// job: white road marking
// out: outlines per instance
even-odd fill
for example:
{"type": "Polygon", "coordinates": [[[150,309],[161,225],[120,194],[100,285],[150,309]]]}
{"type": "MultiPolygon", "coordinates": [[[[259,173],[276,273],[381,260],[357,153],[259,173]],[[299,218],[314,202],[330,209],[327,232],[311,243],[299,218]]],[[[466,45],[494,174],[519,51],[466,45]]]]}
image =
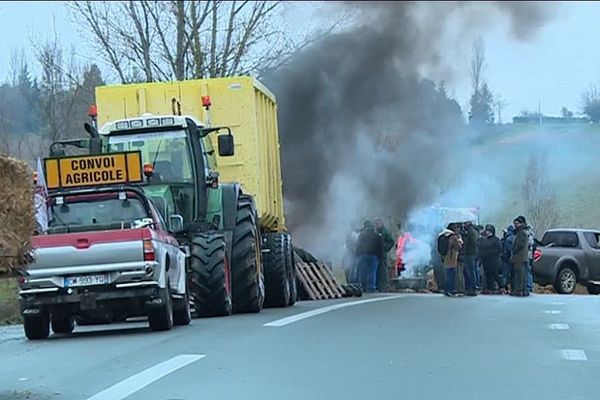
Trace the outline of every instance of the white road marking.
{"type": "Polygon", "coordinates": [[[560,323],[557,323],[553,324],[549,324],[548,327],[551,330],[569,330],[570,328],[568,324],[560,323]]]}
{"type": "Polygon", "coordinates": [[[571,361],[586,361],[587,357],[584,351],[579,349],[564,349],[561,351],[561,355],[563,359],[571,361]]]}
{"type": "Polygon", "coordinates": [[[87,399],[88,400],[121,400],[149,385],[155,381],[173,372],[205,357],[207,355],[199,354],[182,354],[145,370],[124,380],[109,388],[87,399]]]}
{"type": "Polygon", "coordinates": [[[552,302],[550,303],[549,304],[549,305],[556,306],[562,306],[566,304],[565,302],[552,302]]]}
{"type": "Polygon", "coordinates": [[[270,322],[264,324],[263,326],[274,327],[280,327],[284,326],[309,318],[332,311],[348,307],[374,302],[389,300],[404,297],[404,295],[390,295],[392,296],[380,297],[357,301],[342,303],[324,307],[294,315],[270,322]]]}
{"type": "Polygon", "coordinates": [[[547,314],[554,314],[552,315],[562,314],[562,310],[545,310],[544,313],[547,314]]]}

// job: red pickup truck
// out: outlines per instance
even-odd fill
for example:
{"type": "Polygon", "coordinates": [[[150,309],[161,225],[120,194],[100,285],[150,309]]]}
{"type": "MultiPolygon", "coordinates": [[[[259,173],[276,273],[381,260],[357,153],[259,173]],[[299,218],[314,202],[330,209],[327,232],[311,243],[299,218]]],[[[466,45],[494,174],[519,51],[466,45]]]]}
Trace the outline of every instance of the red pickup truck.
{"type": "Polygon", "coordinates": [[[71,333],[76,321],[80,324],[147,315],[151,330],[168,330],[174,325],[182,325],[190,323],[190,307],[186,287],[186,249],[179,246],[177,240],[168,230],[156,207],[140,188],[121,186],[53,192],[50,198],[51,217],[48,232],[33,237],[34,261],[20,278],[20,303],[26,337],[30,339],[42,339],[48,337],[51,326],[54,333],[71,333]]]}

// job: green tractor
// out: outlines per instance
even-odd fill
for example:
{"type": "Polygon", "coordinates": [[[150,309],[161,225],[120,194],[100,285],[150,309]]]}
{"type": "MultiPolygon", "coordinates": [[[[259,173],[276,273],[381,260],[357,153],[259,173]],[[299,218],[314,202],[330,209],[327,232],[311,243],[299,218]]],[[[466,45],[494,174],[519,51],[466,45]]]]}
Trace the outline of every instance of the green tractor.
{"type": "Polygon", "coordinates": [[[73,146],[85,149],[94,155],[128,151],[141,151],[145,179],[141,186],[160,211],[165,225],[188,251],[188,296],[198,316],[224,316],[233,313],[259,313],[264,306],[283,307],[293,305],[296,297],[293,250],[290,236],[286,233],[261,233],[254,198],[242,192],[240,184],[234,182],[222,183],[212,168],[215,152],[206,136],[218,133],[218,151],[220,158],[234,155],[233,136],[229,128],[205,126],[192,116],[146,116],[107,122],[99,131],[91,124],[84,125],[91,138],[83,140],[68,140],[55,143],[51,146],[51,156],[62,156],[66,147],[73,146]]]}

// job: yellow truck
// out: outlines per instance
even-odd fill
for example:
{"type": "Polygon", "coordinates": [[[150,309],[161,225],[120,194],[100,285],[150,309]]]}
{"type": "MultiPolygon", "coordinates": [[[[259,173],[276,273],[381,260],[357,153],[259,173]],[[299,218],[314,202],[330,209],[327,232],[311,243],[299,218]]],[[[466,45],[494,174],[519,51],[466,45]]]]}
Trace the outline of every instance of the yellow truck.
{"type": "Polygon", "coordinates": [[[281,307],[293,305],[297,296],[292,240],[285,227],[276,104],[275,96],[263,85],[251,76],[173,82],[104,86],[96,88],[97,124],[101,129],[88,125],[86,129],[96,144],[91,151],[106,153],[140,150],[146,179],[141,186],[157,205],[164,219],[182,227],[175,233],[179,240],[190,248],[189,277],[190,292],[195,308],[203,315],[226,315],[232,312],[259,312],[263,305],[281,307]],[[210,241],[196,239],[209,231],[225,237],[226,256],[223,264],[211,259],[213,248],[210,241]]]}

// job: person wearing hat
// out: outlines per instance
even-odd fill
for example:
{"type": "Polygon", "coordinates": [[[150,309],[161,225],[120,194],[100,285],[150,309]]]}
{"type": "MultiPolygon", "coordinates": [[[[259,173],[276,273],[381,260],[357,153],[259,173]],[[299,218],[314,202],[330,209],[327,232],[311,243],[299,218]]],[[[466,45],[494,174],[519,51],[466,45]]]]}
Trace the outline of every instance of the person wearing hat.
{"type": "Polygon", "coordinates": [[[526,296],[526,285],[527,271],[529,259],[529,248],[528,239],[526,231],[526,219],[522,216],[518,216],[513,222],[515,229],[515,235],[512,248],[512,255],[510,260],[513,267],[514,285],[511,295],[518,296],[526,296]]]}

